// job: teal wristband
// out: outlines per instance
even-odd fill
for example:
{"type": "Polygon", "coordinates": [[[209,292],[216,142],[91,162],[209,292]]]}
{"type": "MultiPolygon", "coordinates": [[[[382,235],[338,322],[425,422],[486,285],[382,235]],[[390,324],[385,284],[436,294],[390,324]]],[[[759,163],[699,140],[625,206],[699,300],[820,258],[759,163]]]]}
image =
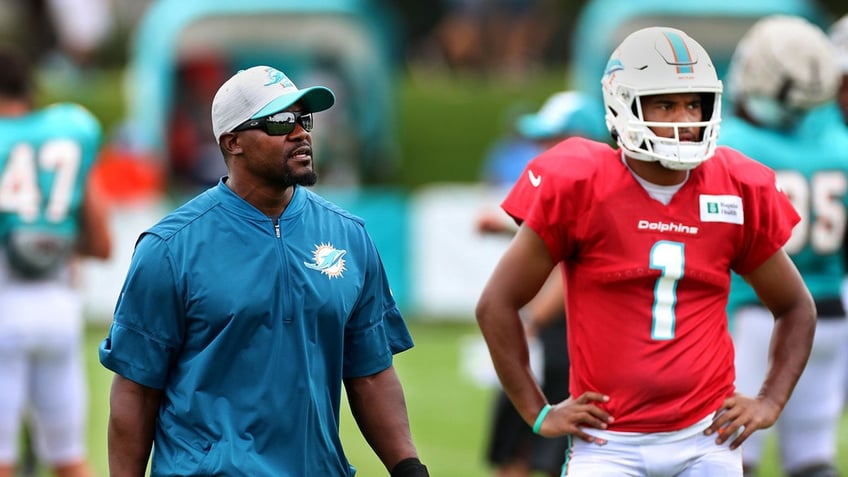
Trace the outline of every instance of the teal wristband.
{"type": "Polygon", "coordinates": [[[551,409],[553,407],[549,404],[546,404],[541,410],[538,415],[533,427],[533,431],[535,434],[539,434],[540,429],[545,418],[551,409]]]}

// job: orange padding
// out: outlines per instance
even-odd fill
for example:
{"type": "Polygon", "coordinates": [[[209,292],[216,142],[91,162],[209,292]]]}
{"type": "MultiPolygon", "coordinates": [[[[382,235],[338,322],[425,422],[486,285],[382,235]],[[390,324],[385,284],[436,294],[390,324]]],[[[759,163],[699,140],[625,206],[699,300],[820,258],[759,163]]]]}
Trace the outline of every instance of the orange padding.
{"type": "Polygon", "coordinates": [[[159,161],[152,157],[139,155],[106,147],[101,152],[100,156],[92,172],[92,186],[97,188],[101,195],[111,202],[123,202],[149,198],[160,195],[164,192],[164,175],[159,161]]]}

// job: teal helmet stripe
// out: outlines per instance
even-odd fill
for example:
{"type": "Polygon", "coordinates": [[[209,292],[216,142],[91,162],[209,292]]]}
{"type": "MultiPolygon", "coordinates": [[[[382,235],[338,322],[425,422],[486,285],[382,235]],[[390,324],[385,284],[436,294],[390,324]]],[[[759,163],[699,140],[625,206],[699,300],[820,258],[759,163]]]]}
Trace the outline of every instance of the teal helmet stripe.
{"type": "Polygon", "coordinates": [[[680,35],[674,32],[664,32],[664,34],[672,48],[675,58],[675,62],[677,66],[677,72],[681,74],[689,74],[693,73],[693,62],[688,49],[684,41],[680,35]]]}

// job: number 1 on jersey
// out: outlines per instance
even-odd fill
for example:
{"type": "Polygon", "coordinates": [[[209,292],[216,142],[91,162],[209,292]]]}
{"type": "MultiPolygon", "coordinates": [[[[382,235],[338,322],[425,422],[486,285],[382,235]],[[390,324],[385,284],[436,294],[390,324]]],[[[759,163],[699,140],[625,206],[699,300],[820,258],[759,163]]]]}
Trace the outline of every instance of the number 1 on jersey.
{"type": "Polygon", "coordinates": [[[684,244],[670,241],[659,241],[652,247],[650,255],[650,268],[662,271],[656,282],[654,292],[654,301],[652,311],[652,339],[659,340],[669,340],[674,338],[676,321],[675,312],[675,307],[677,299],[676,292],[677,283],[683,277],[684,265],[684,244]]]}

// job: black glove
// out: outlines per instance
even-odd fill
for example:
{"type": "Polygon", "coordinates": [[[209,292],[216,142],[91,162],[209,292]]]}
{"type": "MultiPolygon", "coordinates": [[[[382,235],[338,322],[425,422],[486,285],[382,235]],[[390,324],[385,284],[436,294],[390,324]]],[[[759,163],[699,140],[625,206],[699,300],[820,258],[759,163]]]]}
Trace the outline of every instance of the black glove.
{"type": "Polygon", "coordinates": [[[427,468],[421,463],[419,459],[415,457],[411,457],[402,460],[393,467],[390,474],[391,477],[430,477],[427,468]]]}

